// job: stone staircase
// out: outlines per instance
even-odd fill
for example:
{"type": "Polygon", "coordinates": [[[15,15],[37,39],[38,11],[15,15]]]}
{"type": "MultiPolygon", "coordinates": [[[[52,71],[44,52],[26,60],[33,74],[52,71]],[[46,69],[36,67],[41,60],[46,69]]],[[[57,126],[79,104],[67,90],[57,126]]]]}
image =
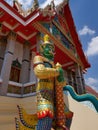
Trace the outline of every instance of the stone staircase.
{"type": "Polygon", "coordinates": [[[0,96],[0,130],[15,130],[15,126],[14,123],[15,125],[15,120],[14,119],[16,115],[17,117],[17,103],[18,99],[17,98],[13,98],[0,96]]]}
{"type": "MultiPolygon", "coordinates": [[[[17,110],[17,105],[21,105],[28,113],[36,113],[36,98],[35,96],[23,98],[19,98],[9,97],[0,96],[0,130],[16,130],[15,125],[15,118],[16,116],[19,120],[18,108],[17,110]]],[[[98,130],[98,113],[95,112],[90,109],[86,106],[85,106],[82,104],[78,102],[77,102],[74,100],[69,96],[64,95],[64,97],[66,104],[73,113],[74,111],[74,114],[70,130],[98,130]]]]}
{"type": "Polygon", "coordinates": [[[36,104],[35,97],[24,98],[20,98],[6,97],[0,96],[0,130],[13,130],[17,129],[15,127],[15,117],[19,118],[18,115],[19,117],[18,112],[17,105],[21,105],[26,109],[28,113],[36,112],[36,104]]]}

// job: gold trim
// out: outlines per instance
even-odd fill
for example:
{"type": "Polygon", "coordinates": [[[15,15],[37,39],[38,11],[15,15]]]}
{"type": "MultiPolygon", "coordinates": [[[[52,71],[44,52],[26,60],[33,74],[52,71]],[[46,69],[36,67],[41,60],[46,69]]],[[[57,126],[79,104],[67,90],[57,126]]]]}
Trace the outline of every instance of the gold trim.
{"type": "Polygon", "coordinates": [[[84,68],[84,66],[82,62],[81,63],[80,59],[76,59],[76,57],[69,51],[71,50],[69,50],[62,44],[61,44],[60,40],[56,39],[51,33],[38,22],[37,22],[32,25],[39,31],[45,33],[43,34],[47,34],[51,37],[50,38],[58,48],[59,48],[66,54],[75,62],[78,64],[80,64],[81,67],[84,68]]]}
{"type": "MultiPolygon", "coordinates": [[[[68,37],[64,30],[61,26],[59,28],[59,26],[53,19],[53,23],[63,34],[70,42],[74,47],[75,45],[72,40],[68,37]]],[[[72,38],[72,37],[71,36],[71,38],[72,38]]]]}
{"type": "MultiPolygon", "coordinates": [[[[63,16],[61,17],[67,28],[70,33],[70,30],[66,21],[66,20],[63,16]]],[[[71,35],[72,40],[71,41],[74,46],[76,45],[74,44],[72,36],[71,35]]],[[[68,36],[67,35],[67,37],[68,37],[68,36]]]]}

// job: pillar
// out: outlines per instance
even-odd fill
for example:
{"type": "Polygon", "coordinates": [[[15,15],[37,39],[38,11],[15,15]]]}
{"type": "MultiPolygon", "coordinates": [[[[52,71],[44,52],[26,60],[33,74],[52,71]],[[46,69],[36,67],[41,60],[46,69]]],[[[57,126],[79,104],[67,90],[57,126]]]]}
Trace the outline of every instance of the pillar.
{"type": "Polygon", "coordinates": [[[36,44],[36,50],[39,54],[40,50],[40,45],[41,41],[40,36],[41,38],[40,33],[38,33],[36,37],[37,40],[35,44],[36,44]]]}
{"type": "Polygon", "coordinates": [[[72,72],[72,76],[73,82],[72,80],[72,85],[76,93],[78,93],[77,80],[75,70],[73,68],[72,72]]]}
{"type": "Polygon", "coordinates": [[[30,45],[29,47],[30,43],[27,41],[26,40],[23,46],[23,56],[21,69],[20,76],[20,81],[19,82],[23,84],[29,82],[29,75],[30,61],[30,45]]]}
{"type": "Polygon", "coordinates": [[[76,72],[75,70],[76,74],[77,83],[77,87],[78,89],[77,90],[78,94],[82,94],[83,90],[82,91],[83,88],[82,83],[80,70],[80,67],[77,63],[75,66],[76,72]]]}
{"type": "Polygon", "coordinates": [[[5,53],[3,65],[1,71],[1,78],[3,82],[2,83],[0,87],[0,94],[2,95],[6,95],[7,93],[9,79],[11,67],[12,62],[13,58],[14,49],[16,40],[16,33],[15,33],[11,31],[8,36],[7,40],[7,44],[5,53]]]}
{"type": "Polygon", "coordinates": [[[83,72],[81,66],[80,68],[81,77],[82,83],[82,89],[83,87],[82,91],[83,89],[82,93],[85,93],[86,91],[85,86],[85,82],[83,72]]]}
{"type": "Polygon", "coordinates": [[[35,54],[35,52],[31,52],[31,56],[30,65],[30,82],[36,82],[37,80],[36,76],[35,76],[33,68],[33,61],[35,54]]]}
{"type": "Polygon", "coordinates": [[[67,85],[68,83],[68,76],[66,75],[68,75],[66,70],[64,70],[64,75],[67,85]]]}
{"type": "Polygon", "coordinates": [[[71,70],[68,70],[67,72],[68,80],[68,84],[71,85],[72,85],[72,81],[73,82],[71,70]]]}
{"type": "Polygon", "coordinates": [[[74,84],[73,75],[72,74],[72,70],[70,70],[70,74],[71,80],[71,86],[75,85],[74,84]]]}
{"type": "Polygon", "coordinates": [[[0,74],[1,72],[2,66],[3,64],[4,56],[6,48],[7,40],[5,37],[2,37],[0,40],[0,74]]]}

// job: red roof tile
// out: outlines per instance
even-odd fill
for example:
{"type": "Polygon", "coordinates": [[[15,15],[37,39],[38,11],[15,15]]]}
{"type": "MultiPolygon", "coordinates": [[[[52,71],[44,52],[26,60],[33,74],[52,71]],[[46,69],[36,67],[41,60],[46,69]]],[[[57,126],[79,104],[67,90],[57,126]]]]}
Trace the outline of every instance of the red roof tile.
{"type": "Polygon", "coordinates": [[[86,92],[94,95],[98,98],[98,92],[97,92],[92,88],[90,86],[86,86],[86,92]]]}

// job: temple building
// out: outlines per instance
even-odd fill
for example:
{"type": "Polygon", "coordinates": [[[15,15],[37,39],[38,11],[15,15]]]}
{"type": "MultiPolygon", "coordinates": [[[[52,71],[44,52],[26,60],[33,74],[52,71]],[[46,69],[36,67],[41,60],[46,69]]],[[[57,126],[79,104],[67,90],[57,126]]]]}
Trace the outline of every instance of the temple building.
{"type": "Polygon", "coordinates": [[[32,7],[28,11],[24,11],[21,4],[16,0],[13,1],[13,7],[8,4],[4,0],[0,0],[0,95],[11,95],[22,96],[26,94],[30,94],[35,91],[36,83],[36,77],[34,76],[33,69],[32,70],[33,63],[32,63],[34,55],[39,52],[39,45],[43,40],[43,35],[48,34],[55,47],[56,54],[55,55],[55,63],[58,62],[61,64],[65,72],[66,83],[72,85],[77,93],[80,94],[85,93],[85,83],[83,74],[87,68],[91,67],[90,66],[84,54],[81,43],[78,36],[70,10],[69,3],[67,0],[64,0],[60,5],[56,6],[55,5],[53,1],[48,5],[44,8],[40,8],[37,0],[34,0],[32,7]]]}
{"type": "MultiPolygon", "coordinates": [[[[79,39],[78,35],[71,12],[70,7],[69,0],[63,0],[60,4],[56,5],[55,1],[51,0],[49,4],[44,7],[41,7],[38,0],[33,0],[32,5],[29,9],[25,10],[21,4],[18,0],[13,0],[13,4],[9,5],[5,0],[0,0],[0,130],[49,130],[53,130],[57,128],[57,130],[87,130],[98,129],[98,98],[96,98],[94,93],[89,88],[87,93],[87,89],[85,83],[84,75],[90,67],[90,63],[88,62],[87,58],[84,53],[81,42],[79,39]],[[48,44],[52,45],[51,53],[52,53],[54,57],[53,61],[47,57],[42,58],[41,51],[41,48],[44,42],[45,46],[45,36],[48,36],[48,44]],[[49,74],[55,76],[42,79],[36,77],[35,68],[38,64],[41,64],[40,71],[43,66],[48,68],[48,70],[53,70],[49,74]],[[39,81],[43,85],[41,89],[37,89],[39,81]],[[38,56],[41,57],[42,59],[38,61],[33,59],[38,56]],[[59,69],[62,69],[63,77],[60,73],[59,69]],[[66,84],[61,84],[63,83],[59,81],[66,81],[66,84]],[[58,125],[62,121],[64,122],[60,126],[58,125]],[[64,80],[58,78],[62,76],[64,80]],[[50,107],[49,111],[46,107],[50,107]],[[61,67],[58,69],[55,67],[61,67]],[[46,113],[46,119],[44,117],[46,113]],[[17,109],[17,104],[18,106],[18,112],[17,109]],[[37,113],[38,111],[39,108],[39,113],[37,113]]],[[[42,76],[43,78],[48,74],[44,75],[44,72],[42,76]]]]}

